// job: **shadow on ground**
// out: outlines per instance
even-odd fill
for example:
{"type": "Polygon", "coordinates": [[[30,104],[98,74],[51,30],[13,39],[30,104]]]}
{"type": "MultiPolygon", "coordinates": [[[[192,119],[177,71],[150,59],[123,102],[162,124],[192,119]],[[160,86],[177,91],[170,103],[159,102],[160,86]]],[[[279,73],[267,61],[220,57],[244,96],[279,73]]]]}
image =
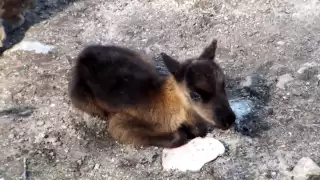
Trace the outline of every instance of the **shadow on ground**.
{"type": "Polygon", "coordinates": [[[266,78],[267,70],[270,65],[266,64],[258,68],[255,72],[248,76],[251,80],[250,85],[244,86],[240,83],[244,80],[237,79],[233,79],[229,78],[228,80],[228,87],[230,90],[230,99],[246,99],[252,101],[253,105],[252,104],[252,109],[250,113],[244,117],[239,122],[235,124],[235,130],[243,135],[251,137],[260,137],[263,131],[266,131],[270,129],[270,125],[265,121],[266,117],[272,114],[272,109],[268,105],[269,101],[270,103],[272,86],[267,82],[266,78]]]}
{"type": "Polygon", "coordinates": [[[0,117],[5,116],[10,116],[16,118],[22,118],[30,116],[35,110],[36,108],[29,106],[15,106],[17,107],[8,108],[10,109],[5,109],[0,111],[0,117]]]}
{"type": "Polygon", "coordinates": [[[40,22],[48,19],[53,16],[62,11],[66,8],[73,3],[79,1],[77,0],[36,0],[36,6],[35,8],[30,10],[26,15],[26,20],[24,24],[20,27],[16,29],[12,30],[11,31],[5,23],[4,24],[7,33],[7,37],[2,48],[0,48],[0,56],[2,55],[4,51],[11,48],[16,44],[20,42],[24,37],[26,32],[31,26],[40,22]]]}

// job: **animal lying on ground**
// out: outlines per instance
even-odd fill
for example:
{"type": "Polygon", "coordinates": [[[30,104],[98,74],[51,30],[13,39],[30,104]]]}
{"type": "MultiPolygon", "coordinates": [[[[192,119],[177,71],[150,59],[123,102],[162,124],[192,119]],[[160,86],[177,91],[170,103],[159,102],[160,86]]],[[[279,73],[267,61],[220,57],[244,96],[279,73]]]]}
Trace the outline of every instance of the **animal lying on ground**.
{"type": "Polygon", "coordinates": [[[141,54],[123,47],[115,46],[90,45],[81,52],[77,59],[69,85],[69,94],[72,104],[77,108],[93,116],[97,116],[103,119],[108,119],[109,123],[108,130],[112,137],[119,142],[136,145],[151,146],[170,148],[178,147],[185,144],[191,139],[198,137],[204,137],[215,124],[222,129],[228,129],[236,119],[231,109],[225,96],[224,85],[224,77],[220,68],[213,62],[216,46],[216,40],[197,58],[190,60],[182,64],[165,54],[162,54],[165,63],[171,73],[169,76],[162,76],[157,73],[156,68],[151,62],[152,60],[141,54]],[[191,98],[190,92],[197,92],[201,97],[202,101],[196,101],[191,98]],[[198,71],[202,68],[200,75],[198,71]]]}
{"type": "Polygon", "coordinates": [[[29,9],[34,7],[35,5],[35,1],[33,0],[0,0],[0,17],[1,21],[0,26],[0,47],[4,46],[3,45],[3,41],[5,40],[6,36],[6,32],[3,25],[3,21],[8,23],[11,26],[10,29],[15,29],[21,26],[25,21],[25,14],[29,9]]]}

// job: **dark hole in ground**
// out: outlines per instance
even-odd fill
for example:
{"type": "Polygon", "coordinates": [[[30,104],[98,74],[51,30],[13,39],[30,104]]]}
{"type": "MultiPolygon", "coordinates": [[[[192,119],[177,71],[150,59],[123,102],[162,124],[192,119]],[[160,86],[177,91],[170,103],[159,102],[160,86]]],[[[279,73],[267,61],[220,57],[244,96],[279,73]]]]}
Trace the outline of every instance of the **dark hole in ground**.
{"type": "Polygon", "coordinates": [[[243,99],[250,100],[252,103],[251,112],[243,117],[235,125],[235,131],[239,132],[245,136],[254,137],[260,137],[261,133],[270,129],[269,124],[264,120],[268,115],[272,114],[272,109],[268,105],[270,100],[270,96],[271,86],[267,82],[263,74],[256,73],[251,74],[252,82],[250,86],[245,87],[241,87],[240,80],[236,80],[230,79],[228,80],[231,85],[230,91],[230,99],[243,99]]]}
{"type": "Polygon", "coordinates": [[[17,107],[8,108],[10,109],[5,109],[0,111],[0,116],[11,116],[16,118],[27,117],[31,115],[34,111],[36,108],[29,106],[15,106],[17,107]]]}

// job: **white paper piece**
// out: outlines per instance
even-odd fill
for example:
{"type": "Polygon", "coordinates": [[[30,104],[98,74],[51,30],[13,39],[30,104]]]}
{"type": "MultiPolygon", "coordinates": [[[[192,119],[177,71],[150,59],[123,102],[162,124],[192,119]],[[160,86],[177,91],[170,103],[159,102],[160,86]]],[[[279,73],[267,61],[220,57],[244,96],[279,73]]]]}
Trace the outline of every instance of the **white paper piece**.
{"type": "Polygon", "coordinates": [[[185,145],[181,146],[177,148],[169,149],[164,149],[162,156],[162,165],[164,170],[168,170],[173,169],[171,170],[188,171],[200,171],[203,165],[215,159],[219,156],[223,155],[225,151],[225,147],[220,141],[215,139],[211,137],[207,137],[203,138],[198,137],[198,138],[193,139],[185,145]]]}
{"type": "Polygon", "coordinates": [[[35,51],[35,53],[40,54],[38,53],[46,54],[53,50],[55,47],[55,46],[43,44],[39,42],[35,41],[23,41],[13,47],[11,50],[12,51],[22,50],[25,51],[35,51]]]}

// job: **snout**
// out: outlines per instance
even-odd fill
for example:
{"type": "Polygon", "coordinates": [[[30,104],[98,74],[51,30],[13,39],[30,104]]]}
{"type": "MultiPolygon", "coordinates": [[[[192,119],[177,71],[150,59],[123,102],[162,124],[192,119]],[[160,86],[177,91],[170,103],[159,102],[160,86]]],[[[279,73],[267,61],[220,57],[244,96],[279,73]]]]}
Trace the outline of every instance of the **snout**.
{"type": "Polygon", "coordinates": [[[235,114],[230,107],[219,107],[215,109],[215,117],[216,115],[215,121],[217,128],[224,130],[226,130],[230,128],[232,126],[236,119],[236,115],[235,114]]]}

